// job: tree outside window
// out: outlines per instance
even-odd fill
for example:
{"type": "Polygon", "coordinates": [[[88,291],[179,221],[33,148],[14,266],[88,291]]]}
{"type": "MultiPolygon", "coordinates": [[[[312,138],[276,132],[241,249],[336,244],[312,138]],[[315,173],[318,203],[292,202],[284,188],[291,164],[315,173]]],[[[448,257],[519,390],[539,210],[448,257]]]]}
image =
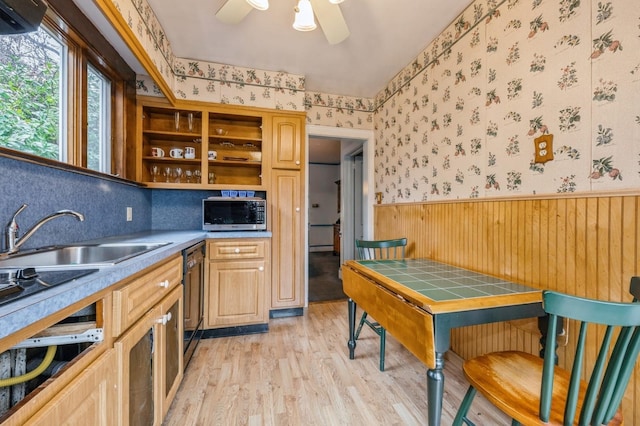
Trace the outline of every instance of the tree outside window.
{"type": "Polygon", "coordinates": [[[26,34],[6,36],[0,36],[0,145],[9,148],[51,159],[65,161],[66,153],[61,137],[63,125],[61,103],[61,74],[65,71],[62,65],[66,47],[41,28],[38,31],[26,34]]]}

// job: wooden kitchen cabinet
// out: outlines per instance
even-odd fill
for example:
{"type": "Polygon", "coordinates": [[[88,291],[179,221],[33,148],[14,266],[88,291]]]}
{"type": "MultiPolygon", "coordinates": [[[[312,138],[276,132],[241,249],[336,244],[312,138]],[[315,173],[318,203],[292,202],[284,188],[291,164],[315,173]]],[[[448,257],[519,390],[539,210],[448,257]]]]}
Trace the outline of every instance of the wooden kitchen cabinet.
{"type": "Polygon", "coordinates": [[[118,411],[119,415],[118,424],[122,425],[137,424],[147,424],[160,425],[178,388],[183,376],[183,289],[181,284],[182,270],[182,258],[177,255],[168,261],[144,271],[113,292],[113,311],[114,335],[117,339],[114,344],[117,355],[118,411]]]}
{"type": "Polygon", "coordinates": [[[182,277],[182,257],[176,255],[172,259],[165,261],[160,265],[150,268],[134,279],[128,284],[120,287],[113,292],[113,336],[117,337],[136,322],[140,317],[170,293],[172,289],[181,283],[182,277]]]}
{"type": "Polygon", "coordinates": [[[147,425],[160,425],[178,388],[183,375],[182,366],[182,289],[179,285],[165,299],[145,314],[114,343],[118,358],[117,360],[118,398],[119,406],[117,411],[120,415],[119,424],[124,425],[142,424],[147,425]]]}
{"type": "Polygon", "coordinates": [[[263,190],[263,124],[269,115],[267,110],[237,106],[191,102],[184,102],[175,107],[160,99],[139,97],[137,111],[136,169],[136,180],[147,184],[151,187],[185,189],[249,189],[263,190]],[[182,149],[182,157],[171,156],[172,149],[182,149]],[[185,158],[186,148],[193,148],[193,158],[185,158]],[[158,149],[163,151],[163,156],[157,156],[158,149]],[[215,151],[215,155],[209,156],[209,151],[215,151]]]}
{"type": "MultiPolygon", "coordinates": [[[[176,254],[72,306],[39,321],[37,327],[28,327],[0,341],[3,351],[28,338],[39,339],[45,337],[71,335],[71,342],[65,351],[80,350],[58,373],[47,379],[0,420],[3,425],[106,425],[161,424],[177,391],[183,376],[183,314],[182,255],[176,254]],[[101,329],[103,340],[80,343],[73,340],[73,335],[89,331],[96,335],[101,329]],[[93,306],[96,320],[75,321],[79,308],[83,317],[89,314],[93,306]]],[[[67,343],[57,345],[59,354],[67,343]]]]}
{"type": "Polygon", "coordinates": [[[39,411],[24,424],[27,425],[40,426],[59,425],[83,425],[110,426],[114,424],[113,417],[117,410],[116,395],[116,377],[114,373],[117,369],[117,360],[115,350],[109,349],[65,387],[39,411]]]}
{"type": "Polygon", "coordinates": [[[205,298],[205,328],[209,329],[256,324],[264,324],[268,322],[269,306],[268,302],[270,275],[269,259],[270,239],[234,239],[212,240],[207,243],[207,252],[205,298]]]}
{"type": "Polygon", "coordinates": [[[304,256],[305,252],[303,231],[304,227],[304,185],[301,172],[293,170],[273,170],[271,179],[272,183],[269,202],[271,207],[270,211],[273,236],[272,269],[271,310],[303,307],[305,302],[304,287],[304,256]]]}
{"type": "Polygon", "coordinates": [[[272,246],[271,310],[285,312],[292,308],[297,315],[306,302],[304,274],[304,263],[306,247],[305,240],[305,172],[305,145],[304,114],[295,114],[275,114],[272,118],[272,167],[268,200],[270,208],[269,213],[271,229],[273,233],[272,246]]]}
{"type": "Polygon", "coordinates": [[[290,115],[284,116],[275,114],[272,118],[272,168],[299,170],[302,168],[304,160],[303,152],[304,153],[302,140],[304,136],[303,128],[304,116],[296,115],[290,115]]]}
{"type": "Polygon", "coordinates": [[[28,327],[11,336],[12,343],[5,345],[6,339],[0,340],[0,347],[2,352],[27,339],[37,341],[41,339],[42,344],[33,346],[43,348],[48,345],[44,340],[51,337],[58,339],[54,363],[64,359],[66,363],[53,377],[42,376],[38,378],[41,383],[21,401],[0,418],[0,423],[4,426],[21,426],[27,424],[43,425],[60,424],[88,424],[81,419],[99,419],[91,424],[102,425],[110,425],[113,411],[116,406],[115,370],[116,362],[108,334],[110,327],[111,296],[107,291],[92,296],[41,321],[37,328],[28,327]],[[88,341],[73,337],[86,333],[95,336],[88,341]],[[95,337],[101,330],[104,339],[96,342],[95,337]],[[95,319],[86,318],[93,310],[95,314],[95,319]]]}

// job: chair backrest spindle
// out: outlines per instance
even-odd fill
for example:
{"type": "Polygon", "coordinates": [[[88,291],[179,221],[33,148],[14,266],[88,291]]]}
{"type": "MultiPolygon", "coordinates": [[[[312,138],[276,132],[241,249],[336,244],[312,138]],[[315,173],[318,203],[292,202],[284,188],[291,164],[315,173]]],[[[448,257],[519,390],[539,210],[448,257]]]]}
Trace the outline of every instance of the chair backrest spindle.
{"type": "Polygon", "coordinates": [[[356,245],[358,257],[361,260],[390,259],[405,259],[405,248],[407,244],[407,238],[399,238],[401,239],[381,240],[356,240],[356,245]]]}
{"type": "MultiPolygon", "coordinates": [[[[557,341],[557,317],[570,318],[578,322],[578,338],[564,413],[566,424],[572,424],[577,414],[580,419],[579,424],[608,424],[619,406],[631,376],[640,351],[640,303],[627,304],[594,300],[548,291],[543,294],[545,311],[550,315],[543,374],[540,404],[540,419],[548,422],[552,403],[553,371],[555,367],[554,354],[557,341]],[[580,380],[585,360],[588,324],[597,324],[606,326],[605,331],[602,335],[599,351],[589,378],[585,395],[580,395],[580,380]],[[582,398],[581,412],[577,413],[578,401],[582,398]]],[[[636,280],[632,279],[630,290],[636,303],[640,298],[640,279],[636,280]]]]}

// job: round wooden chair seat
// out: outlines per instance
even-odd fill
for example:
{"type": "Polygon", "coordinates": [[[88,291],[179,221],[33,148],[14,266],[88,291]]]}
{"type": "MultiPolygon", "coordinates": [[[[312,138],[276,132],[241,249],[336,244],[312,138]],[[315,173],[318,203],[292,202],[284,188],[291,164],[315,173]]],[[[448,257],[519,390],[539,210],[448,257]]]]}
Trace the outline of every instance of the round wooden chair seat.
{"type": "MultiPolygon", "coordinates": [[[[464,374],[472,386],[498,408],[514,419],[525,425],[563,425],[565,401],[569,385],[570,372],[559,368],[555,368],[551,415],[549,423],[542,422],[539,417],[540,395],[543,365],[543,359],[527,353],[512,351],[505,351],[492,353],[474,358],[464,362],[463,367],[464,374]]],[[[623,424],[622,414],[618,410],[609,425],[614,426],[623,424]]],[[[586,382],[582,381],[579,394],[579,401],[581,402],[586,391],[586,382]]],[[[580,412],[581,406],[580,402],[576,411],[580,412]]]]}

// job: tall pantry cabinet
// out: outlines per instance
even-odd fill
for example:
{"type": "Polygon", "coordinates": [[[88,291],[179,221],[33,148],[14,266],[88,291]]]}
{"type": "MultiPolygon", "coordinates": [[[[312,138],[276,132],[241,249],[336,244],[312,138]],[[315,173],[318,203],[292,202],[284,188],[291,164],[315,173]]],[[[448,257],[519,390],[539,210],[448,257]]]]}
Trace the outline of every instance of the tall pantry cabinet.
{"type": "Polygon", "coordinates": [[[303,308],[305,300],[304,275],[304,226],[305,198],[304,194],[305,172],[304,162],[305,156],[304,115],[272,115],[272,140],[270,186],[268,198],[270,206],[270,217],[272,233],[272,276],[271,307],[272,311],[303,308]]]}

